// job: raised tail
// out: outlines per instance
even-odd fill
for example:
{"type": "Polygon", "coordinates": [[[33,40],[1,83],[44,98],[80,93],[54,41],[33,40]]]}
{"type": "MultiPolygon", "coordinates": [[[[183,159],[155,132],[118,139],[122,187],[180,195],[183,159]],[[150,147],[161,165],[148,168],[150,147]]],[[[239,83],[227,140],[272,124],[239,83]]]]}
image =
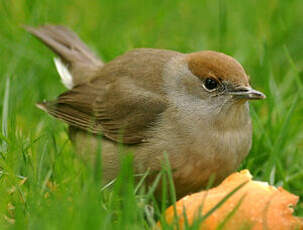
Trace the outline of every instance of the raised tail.
{"type": "Polygon", "coordinates": [[[63,83],[67,88],[71,88],[76,85],[80,84],[90,79],[94,74],[97,70],[103,66],[103,62],[82,42],[76,34],[67,28],[62,26],[52,25],[46,25],[35,28],[27,26],[25,26],[25,29],[39,39],[61,58],[59,59],[55,59],[55,63],[58,71],[63,83]]]}

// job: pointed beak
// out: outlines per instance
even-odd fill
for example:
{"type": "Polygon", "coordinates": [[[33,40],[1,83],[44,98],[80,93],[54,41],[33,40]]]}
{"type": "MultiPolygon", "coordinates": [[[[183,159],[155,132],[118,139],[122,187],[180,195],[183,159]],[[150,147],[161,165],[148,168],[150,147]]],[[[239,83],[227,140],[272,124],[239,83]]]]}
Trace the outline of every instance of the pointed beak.
{"type": "Polygon", "coordinates": [[[231,91],[229,91],[229,94],[236,98],[242,99],[253,100],[257,100],[264,99],[267,97],[262,92],[255,90],[250,87],[240,87],[236,88],[231,91]]]}

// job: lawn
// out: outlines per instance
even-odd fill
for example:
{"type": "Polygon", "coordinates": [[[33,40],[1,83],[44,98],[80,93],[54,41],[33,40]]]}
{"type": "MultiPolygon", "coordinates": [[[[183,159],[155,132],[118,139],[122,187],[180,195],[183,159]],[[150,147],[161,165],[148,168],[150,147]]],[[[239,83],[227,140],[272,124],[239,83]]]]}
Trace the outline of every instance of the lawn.
{"type": "MultiPolygon", "coordinates": [[[[303,198],[303,20],[303,0],[252,0],[248,1],[236,0],[169,0],[142,1],[138,0],[95,0],[91,1],[77,0],[1,0],[0,5],[0,201],[0,229],[150,229],[155,220],[159,219],[165,207],[164,203],[151,209],[153,198],[148,191],[144,191],[134,184],[131,169],[131,159],[126,159],[117,182],[112,187],[106,188],[102,187],[98,167],[86,165],[75,153],[67,135],[67,126],[49,116],[35,107],[35,103],[44,99],[53,99],[65,90],[60,81],[52,60],[54,55],[39,42],[22,29],[22,25],[39,25],[47,23],[60,24],[70,27],[79,34],[81,38],[107,62],[128,50],[138,47],[160,48],[188,52],[210,49],[224,52],[233,56],[242,63],[250,76],[253,86],[267,95],[267,100],[251,103],[251,112],[254,127],[253,146],[249,155],[240,168],[249,168],[255,178],[280,186],[303,198]]],[[[300,202],[296,210],[296,214],[303,216],[303,202],[300,202]]]]}

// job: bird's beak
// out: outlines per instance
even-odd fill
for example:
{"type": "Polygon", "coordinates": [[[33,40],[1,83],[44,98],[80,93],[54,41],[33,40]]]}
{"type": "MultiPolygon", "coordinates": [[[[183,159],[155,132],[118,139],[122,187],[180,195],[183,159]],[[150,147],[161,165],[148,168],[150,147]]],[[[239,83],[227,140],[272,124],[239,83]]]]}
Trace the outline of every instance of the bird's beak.
{"type": "Polygon", "coordinates": [[[264,99],[267,97],[262,92],[255,90],[250,87],[239,87],[234,89],[230,91],[229,90],[229,94],[235,97],[235,98],[251,100],[257,100],[264,99]]]}

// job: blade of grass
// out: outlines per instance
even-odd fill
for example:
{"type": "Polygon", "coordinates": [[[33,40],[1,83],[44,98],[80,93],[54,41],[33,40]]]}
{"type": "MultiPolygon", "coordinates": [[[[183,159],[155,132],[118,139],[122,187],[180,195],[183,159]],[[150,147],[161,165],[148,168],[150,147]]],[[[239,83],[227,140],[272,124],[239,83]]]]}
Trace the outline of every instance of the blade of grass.
{"type": "Polygon", "coordinates": [[[243,195],[240,199],[236,206],[232,209],[232,211],[228,213],[228,214],[224,219],[224,221],[223,219],[219,225],[218,224],[217,230],[222,230],[227,223],[236,213],[243,201],[245,197],[245,195],[243,195]]]}
{"type": "Polygon", "coordinates": [[[141,178],[139,182],[138,182],[135,188],[135,193],[136,195],[138,191],[143,184],[147,176],[149,175],[150,169],[149,169],[141,176],[140,174],[141,178]]]}
{"type": "Polygon", "coordinates": [[[165,167],[168,179],[169,187],[170,198],[173,203],[174,217],[174,223],[176,223],[176,228],[179,230],[180,228],[179,224],[178,223],[178,219],[179,219],[177,214],[176,203],[176,193],[174,184],[173,179],[171,168],[168,157],[166,152],[164,152],[165,167]]]}
{"type": "Polygon", "coordinates": [[[299,77],[299,71],[293,59],[290,54],[289,50],[286,45],[283,46],[284,52],[290,64],[296,73],[295,76],[295,78],[298,88],[299,86],[299,90],[302,94],[303,87],[301,81],[299,77]]]}
{"type": "MultiPolygon", "coordinates": [[[[3,102],[2,119],[2,135],[5,137],[7,137],[8,119],[9,108],[9,104],[10,86],[10,79],[8,76],[6,79],[5,90],[3,102]]],[[[6,152],[7,150],[7,144],[6,142],[2,142],[2,152],[6,152]]]]}
{"type": "Polygon", "coordinates": [[[239,185],[229,193],[220,201],[211,209],[201,218],[201,224],[204,221],[219,208],[233,195],[238,191],[249,182],[247,181],[244,182],[239,185]]]}
{"type": "MultiPolygon", "coordinates": [[[[208,180],[208,183],[206,187],[206,191],[204,195],[203,199],[198,211],[198,215],[197,220],[200,220],[202,216],[204,205],[208,195],[209,190],[213,185],[215,180],[215,176],[216,177],[214,173],[212,174],[211,175],[208,180]]],[[[198,230],[200,226],[200,223],[202,222],[196,221],[198,222],[194,222],[193,226],[192,224],[193,229],[197,229],[198,230]]]]}
{"type": "Polygon", "coordinates": [[[101,192],[105,190],[115,183],[116,179],[113,180],[106,184],[102,187],[101,186],[100,192],[101,192]]]}
{"type": "Polygon", "coordinates": [[[298,95],[296,95],[288,111],[284,120],[281,128],[275,142],[274,141],[274,146],[271,152],[270,153],[270,159],[269,161],[271,165],[269,166],[271,167],[267,167],[267,178],[269,178],[270,179],[272,167],[274,165],[276,165],[280,173],[284,171],[280,169],[283,167],[281,165],[281,161],[279,161],[278,153],[280,153],[283,148],[282,148],[284,143],[287,138],[286,137],[288,133],[289,126],[292,115],[293,117],[294,109],[295,109],[298,102],[298,95]]]}
{"type": "Polygon", "coordinates": [[[154,193],[156,189],[159,184],[161,177],[163,177],[163,170],[161,170],[157,175],[154,181],[153,182],[152,186],[150,187],[148,192],[146,196],[147,200],[150,200],[154,193]]]}
{"type": "Polygon", "coordinates": [[[42,195],[46,188],[47,183],[49,180],[51,176],[53,171],[52,170],[51,168],[46,175],[42,184],[41,190],[40,194],[42,195]]]}

